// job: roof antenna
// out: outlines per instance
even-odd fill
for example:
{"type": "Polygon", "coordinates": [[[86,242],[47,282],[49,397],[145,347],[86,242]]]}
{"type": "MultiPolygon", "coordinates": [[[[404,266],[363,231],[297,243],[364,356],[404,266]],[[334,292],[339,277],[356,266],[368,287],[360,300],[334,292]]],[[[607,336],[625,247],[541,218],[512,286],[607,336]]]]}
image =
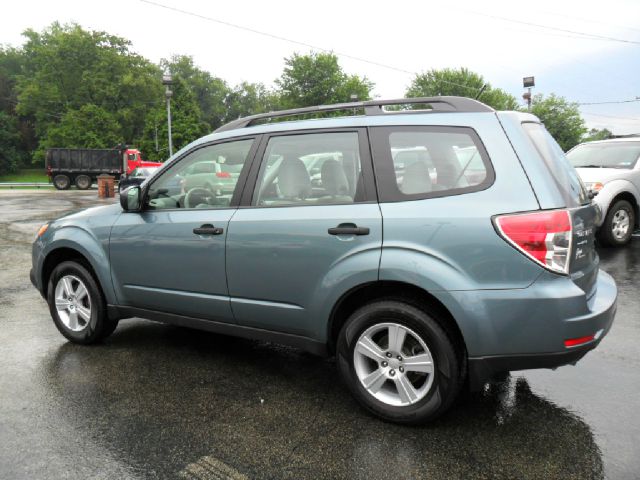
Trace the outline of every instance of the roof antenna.
{"type": "Polygon", "coordinates": [[[488,86],[485,82],[479,91],[475,98],[475,100],[478,100],[483,93],[487,87],[488,86]]]}

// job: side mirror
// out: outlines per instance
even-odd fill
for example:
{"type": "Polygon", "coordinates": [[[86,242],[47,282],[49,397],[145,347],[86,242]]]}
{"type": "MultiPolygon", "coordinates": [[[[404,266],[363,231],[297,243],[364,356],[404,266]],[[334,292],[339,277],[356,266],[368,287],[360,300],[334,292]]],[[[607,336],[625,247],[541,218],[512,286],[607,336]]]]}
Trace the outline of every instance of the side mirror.
{"type": "Polygon", "coordinates": [[[141,207],[141,196],[142,198],[141,188],[138,186],[132,186],[120,192],[120,203],[123,210],[129,212],[133,212],[140,211],[141,207]]]}

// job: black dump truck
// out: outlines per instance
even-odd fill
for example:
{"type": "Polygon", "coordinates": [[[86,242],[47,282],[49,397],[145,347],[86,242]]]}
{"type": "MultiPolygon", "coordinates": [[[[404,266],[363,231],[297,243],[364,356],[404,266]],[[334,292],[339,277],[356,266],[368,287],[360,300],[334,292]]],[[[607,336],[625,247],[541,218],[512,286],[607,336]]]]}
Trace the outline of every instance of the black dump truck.
{"type": "Polygon", "coordinates": [[[123,158],[123,149],[79,149],[53,148],[47,150],[45,159],[47,174],[57,190],[66,190],[73,184],[83,190],[90,188],[93,183],[97,181],[97,176],[101,174],[109,174],[119,179],[123,172],[124,163],[123,158]]]}
{"type": "Polygon", "coordinates": [[[121,145],[113,149],[50,148],[46,152],[46,169],[49,179],[58,190],[66,190],[74,183],[78,189],[89,189],[97,180],[98,175],[107,174],[114,176],[118,181],[123,174],[130,174],[136,167],[159,167],[162,163],[143,161],[139,150],[121,145]]]}

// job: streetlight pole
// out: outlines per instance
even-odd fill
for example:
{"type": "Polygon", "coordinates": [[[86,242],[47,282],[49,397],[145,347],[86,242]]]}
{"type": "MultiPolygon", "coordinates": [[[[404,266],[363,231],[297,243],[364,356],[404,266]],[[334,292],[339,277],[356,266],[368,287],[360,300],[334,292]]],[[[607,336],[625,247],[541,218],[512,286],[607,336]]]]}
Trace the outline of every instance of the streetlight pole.
{"type": "Polygon", "coordinates": [[[163,76],[163,83],[166,87],[165,93],[167,108],[168,130],[168,137],[169,157],[173,156],[172,134],[171,129],[171,98],[173,94],[170,88],[173,82],[171,73],[168,69],[163,76]]]}
{"type": "Polygon", "coordinates": [[[523,95],[523,97],[527,103],[527,107],[528,111],[531,111],[532,99],[532,89],[535,85],[535,78],[532,76],[528,77],[523,77],[523,88],[529,89],[523,95]]]}

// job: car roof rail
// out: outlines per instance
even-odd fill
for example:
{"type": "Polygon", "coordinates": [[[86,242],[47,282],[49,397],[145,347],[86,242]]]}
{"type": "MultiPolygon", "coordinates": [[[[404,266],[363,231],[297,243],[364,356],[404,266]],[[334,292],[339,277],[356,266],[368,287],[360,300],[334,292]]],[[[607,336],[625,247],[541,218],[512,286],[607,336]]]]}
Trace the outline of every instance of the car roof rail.
{"type": "Polygon", "coordinates": [[[492,108],[476,100],[470,98],[453,96],[437,96],[435,97],[423,97],[386,100],[373,100],[306,107],[258,114],[240,118],[223,125],[214,131],[217,133],[247,127],[259,120],[337,111],[346,111],[356,109],[364,109],[365,115],[369,116],[396,113],[424,113],[429,111],[440,112],[494,112],[492,108]],[[388,106],[413,105],[419,104],[430,105],[430,109],[389,111],[384,108],[388,106]]]}

